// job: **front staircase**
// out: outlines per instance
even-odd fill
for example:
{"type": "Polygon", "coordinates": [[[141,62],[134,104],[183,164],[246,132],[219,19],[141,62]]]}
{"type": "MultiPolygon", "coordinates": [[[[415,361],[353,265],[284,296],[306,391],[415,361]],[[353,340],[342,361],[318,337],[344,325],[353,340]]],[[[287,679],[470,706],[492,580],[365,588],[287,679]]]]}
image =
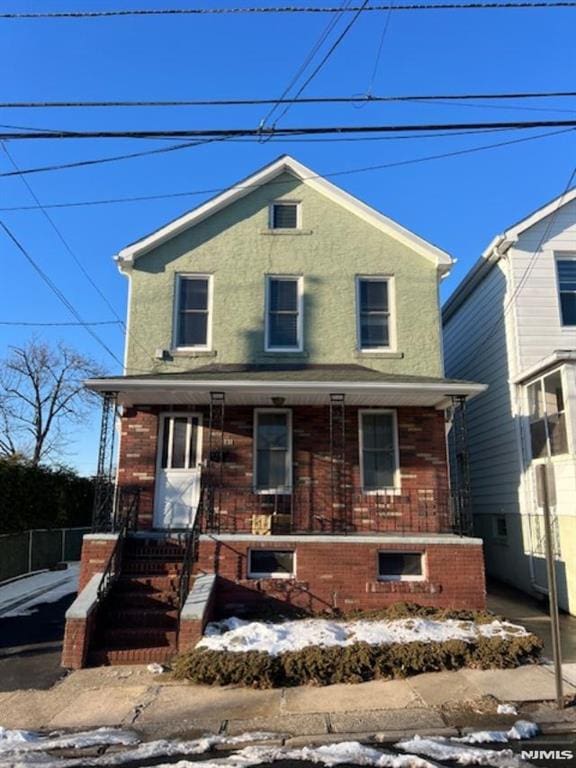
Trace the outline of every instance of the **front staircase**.
{"type": "Polygon", "coordinates": [[[99,608],[94,632],[88,654],[88,665],[108,665],[165,662],[177,652],[179,613],[179,594],[180,580],[186,553],[185,542],[176,537],[164,538],[135,536],[129,537],[123,543],[121,570],[99,608]]]}

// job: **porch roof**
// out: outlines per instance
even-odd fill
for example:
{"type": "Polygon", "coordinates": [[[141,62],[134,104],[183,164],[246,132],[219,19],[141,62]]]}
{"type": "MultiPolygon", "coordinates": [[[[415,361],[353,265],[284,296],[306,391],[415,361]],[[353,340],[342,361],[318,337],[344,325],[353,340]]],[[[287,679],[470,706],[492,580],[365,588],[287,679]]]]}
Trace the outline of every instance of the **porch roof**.
{"type": "Polygon", "coordinates": [[[415,406],[445,408],[451,403],[450,398],[456,396],[470,398],[485,390],[487,386],[473,382],[442,378],[384,373],[361,365],[317,365],[305,364],[231,365],[213,364],[178,373],[155,373],[131,376],[107,377],[87,380],[86,387],[97,392],[117,392],[120,405],[197,405],[209,403],[211,392],[224,392],[228,405],[269,405],[271,398],[283,397],[283,405],[327,405],[330,394],[344,394],[348,405],[415,406]]]}

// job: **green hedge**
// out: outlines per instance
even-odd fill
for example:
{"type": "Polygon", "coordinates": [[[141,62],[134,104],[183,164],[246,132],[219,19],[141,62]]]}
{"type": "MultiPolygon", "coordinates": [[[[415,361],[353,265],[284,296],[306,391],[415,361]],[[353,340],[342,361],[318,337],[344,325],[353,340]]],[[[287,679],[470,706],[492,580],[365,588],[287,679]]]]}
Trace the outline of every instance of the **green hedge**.
{"type": "Polygon", "coordinates": [[[40,466],[35,467],[27,463],[0,459],[0,533],[10,533],[35,528],[77,527],[90,525],[94,490],[92,479],[80,477],[69,469],[56,469],[40,466]]]}
{"type": "Polygon", "coordinates": [[[416,642],[380,645],[358,643],[343,647],[322,647],[316,646],[272,656],[265,652],[237,652],[197,649],[175,658],[172,669],[175,677],[206,685],[242,685],[257,688],[289,687],[310,684],[322,686],[340,683],[357,683],[377,679],[402,678],[420,673],[447,670],[455,670],[465,667],[481,669],[495,668],[499,669],[510,668],[537,661],[542,649],[542,641],[533,634],[508,638],[480,638],[471,643],[455,640],[440,642],[416,642]]]}

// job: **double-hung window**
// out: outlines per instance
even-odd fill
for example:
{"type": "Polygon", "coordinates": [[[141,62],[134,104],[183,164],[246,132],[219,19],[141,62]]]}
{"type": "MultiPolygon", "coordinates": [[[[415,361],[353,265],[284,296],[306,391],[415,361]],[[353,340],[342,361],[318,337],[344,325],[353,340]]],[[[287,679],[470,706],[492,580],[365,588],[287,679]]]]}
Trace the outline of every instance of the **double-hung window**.
{"type": "Polygon", "coordinates": [[[292,484],[291,429],[291,414],[289,410],[268,409],[255,411],[254,438],[254,475],[255,491],[262,493],[290,493],[292,484]]]}
{"type": "Polygon", "coordinates": [[[357,277],[357,310],[358,346],[361,351],[367,351],[390,350],[391,344],[390,278],[384,277],[357,277]]]}
{"type": "Polygon", "coordinates": [[[302,351],[302,277],[296,276],[269,276],[267,280],[266,301],[266,320],[265,343],[266,351],[302,351]]]}
{"type": "Polygon", "coordinates": [[[362,487],[365,492],[374,492],[393,489],[398,486],[398,470],[399,466],[396,415],[395,411],[373,411],[367,410],[359,412],[360,454],[360,463],[362,487]]]}
{"type": "Polygon", "coordinates": [[[568,453],[565,404],[564,400],[561,370],[556,371],[533,382],[527,387],[532,458],[536,460],[568,453]]]}
{"type": "Polygon", "coordinates": [[[576,326],[576,254],[570,257],[558,257],[556,261],[562,325],[565,326],[576,326]]]}
{"type": "Polygon", "coordinates": [[[207,275],[177,275],[177,296],[175,342],[176,348],[183,348],[210,349],[211,276],[207,275]]]}

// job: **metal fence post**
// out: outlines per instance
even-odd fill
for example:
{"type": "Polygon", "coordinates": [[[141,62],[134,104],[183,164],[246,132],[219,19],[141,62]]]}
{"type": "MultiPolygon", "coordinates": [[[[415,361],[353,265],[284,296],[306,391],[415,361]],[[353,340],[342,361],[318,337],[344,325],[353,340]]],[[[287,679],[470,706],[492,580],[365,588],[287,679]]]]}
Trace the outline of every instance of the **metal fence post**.
{"type": "Polygon", "coordinates": [[[28,554],[28,572],[32,572],[32,566],[33,544],[33,529],[29,530],[28,554]]]}

